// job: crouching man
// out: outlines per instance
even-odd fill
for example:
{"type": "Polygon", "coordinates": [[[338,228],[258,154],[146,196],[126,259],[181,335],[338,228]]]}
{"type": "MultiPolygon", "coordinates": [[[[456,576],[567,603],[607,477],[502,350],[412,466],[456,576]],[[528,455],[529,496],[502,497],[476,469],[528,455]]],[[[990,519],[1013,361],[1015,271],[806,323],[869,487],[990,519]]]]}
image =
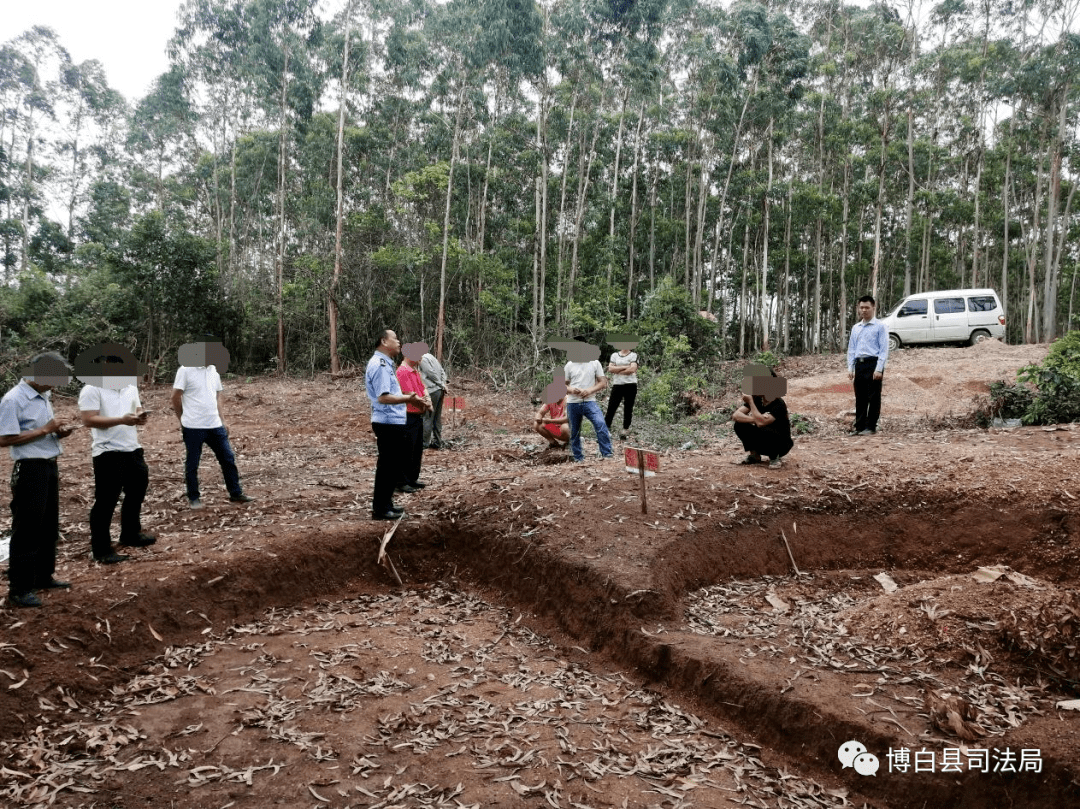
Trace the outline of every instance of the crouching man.
{"type": "Polygon", "coordinates": [[[766,457],[771,468],[778,468],[782,465],[781,458],[789,453],[793,446],[788,410],[782,396],[786,391],[786,381],[766,366],[751,364],[744,369],[743,392],[743,404],[733,413],[734,431],[748,454],[740,463],[745,465],[762,463],[766,457]]]}

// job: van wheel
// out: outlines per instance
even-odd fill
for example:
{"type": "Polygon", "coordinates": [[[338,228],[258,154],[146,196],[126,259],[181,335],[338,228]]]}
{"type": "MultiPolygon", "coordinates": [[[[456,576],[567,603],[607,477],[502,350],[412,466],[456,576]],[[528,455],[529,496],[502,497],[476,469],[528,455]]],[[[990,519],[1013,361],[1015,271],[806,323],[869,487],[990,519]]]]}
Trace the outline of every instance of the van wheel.
{"type": "Polygon", "coordinates": [[[975,330],[972,334],[968,343],[972,346],[989,339],[991,339],[991,334],[985,330],[975,330]]]}
{"type": "Polygon", "coordinates": [[[888,343],[889,351],[895,351],[899,349],[901,344],[900,340],[895,334],[890,334],[888,339],[888,343]]]}

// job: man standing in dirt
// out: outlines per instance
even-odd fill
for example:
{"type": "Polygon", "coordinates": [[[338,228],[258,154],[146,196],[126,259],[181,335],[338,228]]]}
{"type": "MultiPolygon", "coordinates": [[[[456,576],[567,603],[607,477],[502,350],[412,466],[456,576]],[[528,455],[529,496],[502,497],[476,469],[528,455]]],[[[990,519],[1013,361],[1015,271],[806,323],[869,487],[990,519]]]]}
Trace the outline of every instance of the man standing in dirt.
{"type": "Polygon", "coordinates": [[[71,368],[60,354],[52,351],[36,355],[24,370],[21,381],[5,394],[0,402],[0,447],[9,447],[13,462],[11,488],[12,531],[10,545],[8,604],[19,607],[39,607],[43,605],[34,590],[70,588],[70,583],[55,580],[56,552],[59,530],[59,499],[57,458],[62,452],[59,440],[71,434],[73,427],[54,417],[49,393],[55,387],[65,385],[70,381],[71,368]]]}
{"type": "Polygon", "coordinates": [[[423,419],[423,446],[430,449],[444,449],[441,432],[441,417],[443,401],[448,391],[448,377],[442,365],[434,355],[430,354],[428,345],[422,342],[417,344],[422,347],[424,352],[420,360],[419,368],[422,379],[432,407],[425,411],[423,419]]]}
{"type": "Polygon", "coordinates": [[[888,357],[888,333],[884,325],[874,317],[876,302],[872,296],[864,295],[858,301],[858,310],[861,320],[852,327],[849,339],[847,362],[849,379],[853,380],[856,404],[853,433],[861,436],[876,435],[880,411],[883,373],[888,357]]]}
{"type": "Polygon", "coordinates": [[[122,491],[124,498],[121,513],[120,546],[145,547],[155,543],[156,538],[142,531],[141,508],[148,488],[149,474],[136,428],[146,424],[148,414],[142,407],[136,385],[139,371],[135,356],[123,345],[105,343],[86,349],[76,360],[76,375],[84,384],[78,402],[83,424],[91,429],[95,498],[90,514],[91,548],[94,560],[106,565],[126,561],[130,556],[115,551],[111,545],[110,525],[122,491]]]}
{"type": "Polygon", "coordinates": [[[178,351],[179,367],[174,381],[171,405],[181,424],[183,438],[186,448],[185,473],[187,499],[192,509],[202,509],[198,479],[198,469],[204,443],[209,445],[220,465],[230,501],[236,503],[246,503],[254,499],[243,493],[227,427],[220,415],[222,386],[218,369],[227,370],[230,354],[216,338],[209,337],[201,341],[182,346],[178,351]]]}
{"type": "Polygon", "coordinates": [[[406,439],[406,403],[422,406],[423,400],[414,393],[403,394],[396,375],[393,358],[400,352],[401,344],[395,332],[384,328],[377,339],[374,352],[367,365],[365,376],[365,386],[371,405],[371,424],[377,440],[378,456],[375,474],[372,508],[372,518],[376,520],[393,520],[401,516],[405,511],[393,505],[392,495],[403,474],[406,439]]]}
{"type": "Polygon", "coordinates": [[[607,379],[599,359],[600,347],[577,341],[569,341],[561,345],[566,348],[569,360],[564,367],[567,390],[566,412],[569,419],[571,451],[575,462],[584,461],[580,432],[582,419],[587,418],[594,428],[602,458],[612,458],[611,438],[601,410],[596,401],[596,393],[607,387],[607,379]]]}

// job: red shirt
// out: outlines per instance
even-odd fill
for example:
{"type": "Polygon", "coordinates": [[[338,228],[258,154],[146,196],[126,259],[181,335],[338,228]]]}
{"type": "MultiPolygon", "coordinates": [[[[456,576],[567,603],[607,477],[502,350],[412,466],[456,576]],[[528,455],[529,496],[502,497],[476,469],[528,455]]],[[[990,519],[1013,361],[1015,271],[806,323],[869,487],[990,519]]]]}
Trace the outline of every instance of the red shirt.
{"type": "MultiPolygon", "coordinates": [[[[419,373],[419,368],[410,368],[406,362],[402,362],[395,372],[403,394],[415,393],[422,398],[426,396],[426,391],[419,373]]],[[[409,402],[406,409],[408,413],[420,414],[424,412],[423,408],[409,402]]]]}

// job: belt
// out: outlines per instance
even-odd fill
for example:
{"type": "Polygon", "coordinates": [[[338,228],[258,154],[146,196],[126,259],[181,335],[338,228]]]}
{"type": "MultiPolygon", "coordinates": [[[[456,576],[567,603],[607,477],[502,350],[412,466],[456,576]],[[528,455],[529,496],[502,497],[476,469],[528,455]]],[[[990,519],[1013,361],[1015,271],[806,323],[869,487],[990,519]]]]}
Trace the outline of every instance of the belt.
{"type": "Polygon", "coordinates": [[[44,463],[57,464],[57,457],[53,457],[51,458],[28,458],[18,459],[15,463],[26,463],[35,462],[44,463]]]}
{"type": "Polygon", "coordinates": [[[875,356],[868,356],[864,357],[857,357],[855,362],[861,362],[872,361],[876,362],[878,358],[875,356]]]}

